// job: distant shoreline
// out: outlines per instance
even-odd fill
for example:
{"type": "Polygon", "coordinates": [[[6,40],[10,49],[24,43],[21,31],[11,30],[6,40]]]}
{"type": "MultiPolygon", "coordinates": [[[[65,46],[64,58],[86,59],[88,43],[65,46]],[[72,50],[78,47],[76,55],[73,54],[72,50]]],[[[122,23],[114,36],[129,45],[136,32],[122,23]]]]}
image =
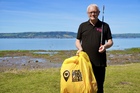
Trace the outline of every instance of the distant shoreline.
{"type": "MultiPolygon", "coordinates": [[[[50,32],[28,32],[14,33],[0,33],[0,38],[61,38],[59,39],[64,38],[76,38],[77,34],[78,33],[72,32],[62,31],[58,31],[52,32],[54,31],[50,32]]],[[[121,34],[112,34],[113,38],[140,38],[140,33],[123,33],[121,34]]]]}

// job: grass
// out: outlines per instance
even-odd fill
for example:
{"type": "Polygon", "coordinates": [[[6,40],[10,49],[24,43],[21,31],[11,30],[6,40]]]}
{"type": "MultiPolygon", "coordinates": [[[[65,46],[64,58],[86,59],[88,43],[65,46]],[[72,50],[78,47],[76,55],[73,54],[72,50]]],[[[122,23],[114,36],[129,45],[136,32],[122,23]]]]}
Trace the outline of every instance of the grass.
{"type": "Polygon", "coordinates": [[[119,50],[112,50],[108,51],[109,53],[114,54],[131,54],[136,53],[134,54],[140,53],[140,48],[129,48],[131,49],[119,50]]]}
{"type": "Polygon", "coordinates": [[[130,64],[123,65],[113,66],[108,66],[107,69],[107,74],[105,84],[105,89],[106,93],[140,93],[140,89],[139,91],[140,88],[139,83],[140,85],[140,63],[134,63],[130,64]]]}
{"type": "Polygon", "coordinates": [[[46,70],[37,70],[29,71],[25,70],[19,71],[12,71],[1,73],[0,74],[0,93],[59,93],[59,82],[60,78],[59,73],[59,69],[50,69],[46,70]]]}
{"type": "MultiPolygon", "coordinates": [[[[108,59],[113,64],[109,64],[106,71],[106,78],[104,86],[105,93],[140,93],[140,48],[131,48],[133,49],[119,50],[107,51],[108,59]]],[[[24,69],[20,70],[14,69],[10,70],[6,70],[2,72],[0,72],[0,93],[60,93],[60,68],[52,68],[50,69],[42,69],[30,70],[24,69]]],[[[28,56],[40,58],[45,58],[50,60],[53,62],[63,62],[63,60],[71,56],[75,55],[76,51],[76,50],[71,51],[65,50],[67,51],[56,51],[34,50],[8,50],[4,51],[0,51],[0,57],[15,56],[28,56]],[[36,54],[33,52],[58,52],[52,56],[48,54],[36,54]]]]}
{"type": "MultiPolygon", "coordinates": [[[[2,72],[0,74],[0,93],[59,93],[60,89],[60,68],[51,68],[53,69],[31,70],[17,70],[2,72]]],[[[118,65],[112,66],[108,66],[107,69],[105,85],[105,93],[140,93],[140,63],[131,63],[133,64],[118,65]]]]}

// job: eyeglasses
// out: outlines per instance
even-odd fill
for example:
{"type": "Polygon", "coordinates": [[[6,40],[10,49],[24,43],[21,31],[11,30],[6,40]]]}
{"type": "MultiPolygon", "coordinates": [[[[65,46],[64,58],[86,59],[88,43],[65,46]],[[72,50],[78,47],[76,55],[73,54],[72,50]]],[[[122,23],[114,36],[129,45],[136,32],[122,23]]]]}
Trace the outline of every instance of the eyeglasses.
{"type": "Polygon", "coordinates": [[[100,12],[96,11],[92,11],[87,13],[91,14],[98,14],[100,12]]]}

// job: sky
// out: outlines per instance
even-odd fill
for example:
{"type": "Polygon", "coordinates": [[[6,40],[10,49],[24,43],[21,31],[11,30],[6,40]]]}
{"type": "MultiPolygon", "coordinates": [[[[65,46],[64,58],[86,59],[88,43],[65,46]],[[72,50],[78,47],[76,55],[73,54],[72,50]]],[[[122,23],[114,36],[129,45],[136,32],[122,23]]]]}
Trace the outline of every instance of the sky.
{"type": "Polygon", "coordinates": [[[110,25],[110,28],[113,34],[128,33],[140,33],[140,0],[0,0],[0,33],[7,33],[28,32],[40,32],[61,31],[66,31],[77,32],[78,28],[81,23],[86,21],[88,20],[87,11],[87,6],[90,4],[96,4],[99,6],[101,13],[100,11],[99,19],[102,20],[103,13],[102,12],[103,5],[105,6],[104,15],[104,21],[110,25]]]}

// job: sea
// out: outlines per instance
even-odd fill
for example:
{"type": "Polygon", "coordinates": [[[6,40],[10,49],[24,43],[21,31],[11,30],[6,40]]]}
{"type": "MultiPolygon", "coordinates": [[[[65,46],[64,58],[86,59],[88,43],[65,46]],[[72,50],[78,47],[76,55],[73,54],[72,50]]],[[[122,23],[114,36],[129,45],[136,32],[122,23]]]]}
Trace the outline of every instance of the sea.
{"type": "MultiPolygon", "coordinates": [[[[77,50],[76,46],[75,45],[75,40],[77,39],[73,38],[67,39],[49,38],[45,39],[44,38],[42,39],[38,38],[30,39],[17,38],[7,39],[9,38],[3,39],[1,37],[0,42],[0,50],[77,50]]],[[[107,49],[110,50],[122,50],[132,48],[140,48],[140,38],[114,38],[113,40],[114,44],[111,48],[107,49]]]]}

